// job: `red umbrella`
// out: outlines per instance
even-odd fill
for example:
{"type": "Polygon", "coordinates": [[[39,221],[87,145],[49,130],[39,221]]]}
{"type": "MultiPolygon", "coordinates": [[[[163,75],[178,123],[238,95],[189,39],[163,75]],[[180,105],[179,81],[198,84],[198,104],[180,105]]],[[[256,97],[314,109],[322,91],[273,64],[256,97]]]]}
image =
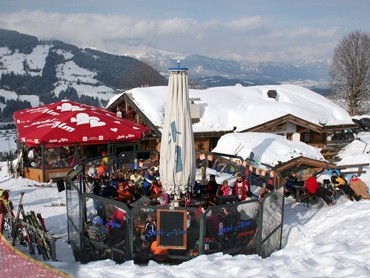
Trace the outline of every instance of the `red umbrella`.
{"type": "Polygon", "coordinates": [[[29,123],[36,120],[36,119],[40,119],[60,116],[62,114],[69,113],[75,111],[89,111],[93,110],[95,111],[99,111],[103,113],[107,113],[114,114],[104,109],[91,106],[67,100],[62,100],[56,102],[40,106],[17,111],[13,113],[13,117],[16,124],[22,124],[29,123]]]}
{"type": "Polygon", "coordinates": [[[59,102],[39,107],[27,109],[14,113],[14,118],[17,126],[18,138],[27,145],[46,145],[47,147],[56,146],[63,146],[77,143],[82,144],[96,144],[108,142],[135,142],[139,140],[143,137],[150,134],[150,130],[145,127],[126,119],[118,118],[115,114],[103,109],[97,108],[68,101],[59,102]]]}

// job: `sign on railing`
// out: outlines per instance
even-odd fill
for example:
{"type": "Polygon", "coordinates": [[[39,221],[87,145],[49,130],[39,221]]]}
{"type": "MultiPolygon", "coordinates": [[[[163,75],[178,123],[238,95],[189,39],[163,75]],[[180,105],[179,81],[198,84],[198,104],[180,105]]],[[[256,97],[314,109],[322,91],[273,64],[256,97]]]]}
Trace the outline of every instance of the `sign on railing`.
{"type": "Polygon", "coordinates": [[[157,209],[158,228],[157,233],[158,246],[173,249],[187,249],[187,210],[167,210],[157,209]]]}

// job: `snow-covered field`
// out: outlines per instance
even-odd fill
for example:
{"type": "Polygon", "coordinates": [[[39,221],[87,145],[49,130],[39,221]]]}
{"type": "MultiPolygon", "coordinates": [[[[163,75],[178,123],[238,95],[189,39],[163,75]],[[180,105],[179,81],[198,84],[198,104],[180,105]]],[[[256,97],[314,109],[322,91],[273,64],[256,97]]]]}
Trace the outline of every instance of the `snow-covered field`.
{"type": "MultiPolygon", "coordinates": [[[[291,197],[286,199],[284,218],[283,248],[265,259],[254,255],[247,255],[232,256],[219,253],[211,255],[202,255],[190,261],[177,265],[169,266],[150,262],[148,266],[142,266],[136,265],[131,261],[118,265],[109,260],[89,263],[84,266],[74,260],[71,248],[66,242],[67,234],[66,211],[65,206],[52,206],[52,204],[65,203],[65,192],[59,193],[55,187],[39,187],[31,186],[34,182],[23,178],[15,179],[9,177],[6,167],[6,163],[1,163],[0,180],[0,188],[11,190],[11,198],[17,206],[21,191],[25,191],[24,200],[24,207],[26,211],[32,210],[43,213],[48,230],[59,238],[56,243],[58,262],[46,262],[70,274],[74,277],[102,277],[106,276],[127,277],[263,277],[370,277],[370,226],[368,222],[370,211],[370,201],[364,200],[353,202],[341,197],[335,206],[328,207],[321,202],[308,208],[301,204],[295,203],[291,197]]],[[[356,140],[340,153],[346,163],[356,163],[370,160],[362,141],[356,140]]],[[[366,167],[366,173],[360,176],[369,186],[370,182],[370,168],[366,167]]],[[[370,133],[360,133],[360,139],[370,144],[370,133]]],[[[321,178],[328,177],[324,174],[321,178]]]]}

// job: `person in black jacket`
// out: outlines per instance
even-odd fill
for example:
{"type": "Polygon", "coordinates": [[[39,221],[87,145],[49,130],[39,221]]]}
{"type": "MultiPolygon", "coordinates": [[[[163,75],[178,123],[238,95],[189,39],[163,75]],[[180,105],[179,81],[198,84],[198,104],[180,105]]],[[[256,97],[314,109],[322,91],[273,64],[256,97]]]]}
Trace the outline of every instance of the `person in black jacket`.
{"type": "Polygon", "coordinates": [[[292,172],[287,176],[285,185],[286,193],[287,193],[286,196],[292,195],[291,196],[294,198],[296,198],[297,191],[296,187],[299,185],[299,181],[297,177],[295,172],[292,172]]]}
{"type": "Polygon", "coordinates": [[[209,195],[208,200],[213,203],[215,202],[215,199],[216,195],[219,185],[216,181],[215,175],[210,175],[210,178],[207,184],[207,192],[209,195]]]}

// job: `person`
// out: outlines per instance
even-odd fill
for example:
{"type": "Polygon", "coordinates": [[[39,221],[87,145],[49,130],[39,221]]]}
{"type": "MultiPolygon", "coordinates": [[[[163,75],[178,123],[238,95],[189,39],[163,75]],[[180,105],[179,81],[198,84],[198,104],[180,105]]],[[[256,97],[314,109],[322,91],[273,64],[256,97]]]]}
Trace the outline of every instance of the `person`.
{"type": "Polygon", "coordinates": [[[110,182],[110,186],[114,188],[111,189],[114,189],[116,191],[118,189],[118,185],[119,181],[122,181],[119,178],[119,176],[117,172],[113,172],[111,175],[110,182]]]}
{"type": "Polygon", "coordinates": [[[129,180],[127,181],[128,187],[128,189],[131,195],[131,199],[134,201],[138,200],[141,196],[141,194],[140,194],[137,186],[135,186],[135,184],[133,180],[129,180]]]}
{"type": "Polygon", "coordinates": [[[87,231],[88,235],[90,238],[103,243],[104,242],[107,240],[108,232],[104,224],[104,223],[103,219],[99,216],[95,216],[92,220],[91,224],[89,226],[88,224],[87,231]]]}
{"type": "Polygon", "coordinates": [[[318,196],[322,198],[326,204],[330,206],[335,204],[335,201],[330,197],[332,194],[329,190],[325,188],[320,186],[316,179],[316,175],[315,173],[311,173],[313,174],[306,180],[305,185],[306,191],[310,194],[318,196]]]}
{"type": "Polygon", "coordinates": [[[355,199],[357,200],[359,198],[352,189],[347,183],[346,179],[339,175],[338,175],[337,171],[333,171],[332,173],[331,180],[334,185],[335,186],[339,189],[342,190],[345,195],[352,201],[355,199]]]}
{"type": "Polygon", "coordinates": [[[159,241],[155,240],[151,243],[150,250],[150,252],[154,255],[168,255],[169,249],[165,247],[160,246],[159,247],[158,242],[159,241]]]}
{"type": "Polygon", "coordinates": [[[236,230],[238,230],[233,227],[237,227],[239,220],[239,214],[235,207],[230,208],[228,207],[223,207],[220,212],[219,216],[220,220],[218,230],[218,236],[225,248],[231,248],[235,247],[237,234],[236,235],[236,230]]]}
{"type": "Polygon", "coordinates": [[[0,189],[0,214],[12,216],[14,217],[14,211],[13,213],[14,207],[12,201],[9,200],[10,191],[8,190],[6,190],[0,189]]]}
{"type": "Polygon", "coordinates": [[[31,163],[37,159],[37,153],[35,149],[36,148],[30,147],[32,148],[29,148],[27,155],[28,164],[31,165],[31,163]]]}
{"type": "Polygon", "coordinates": [[[286,194],[285,195],[287,198],[289,195],[293,197],[294,198],[296,198],[297,193],[297,189],[296,188],[298,185],[299,181],[295,172],[293,171],[287,176],[286,180],[285,185],[286,194]]]}
{"type": "Polygon", "coordinates": [[[101,156],[103,157],[102,161],[106,162],[104,163],[107,164],[109,163],[109,159],[107,155],[107,152],[106,151],[102,151],[101,156]]]}
{"type": "Polygon", "coordinates": [[[213,203],[215,202],[215,198],[219,185],[216,181],[215,175],[211,174],[210,177],[206,187],[206,189],[208,196],[208,200],[213,203]]]}
{"type": "Polygon", "coordinates": [[[202,152],[201,151],[197,159],[196,160],[196,168],[199,168],[206,167],[206,157],[204,153],[202,152]]]}
{"type": "Polygon", "coordinates": [[[131,175],[130,178],[134,183],[134,184],[138,191],[141,195],[144,194],[143,189],[143,184],[144,178],[139,171],[140,170],[135,169],[131,175]]]}
{"type": "Polygon", "coordinates": [[[149,213],[147,218],[146,221],[144,231],[145,240],[149,242],[151,244],[156,238],[157,232],[157,228],[155,218],[155,216],[153,212],[149,213]]]}
{"type": "Polygon", "coordinates": [[[143,159],[139,159],[138,161],[137,168],[135,168],[136,170],[139,169],[144,169],[146,167],[143,159]]]}
{"type": "Polygon", "coordinates": [[[126,184],[122,181],[121,180],[118,184],[117,195],[116,199],[119,201],[124,202],[131,202],[132,196],[130,191],[129,188],[128,184],[126,184]]]}
{"type": "Polygon", "coordinates": [[[228,181],[226,180],[224,180],[222,184],[219,187],[217,193],[217,195],[222,196],[226,196],[231,195],[231,189],[228,184],[228,181]]]}
{"type": "Polygon", "coordinates": [[[368,193],[368,189],[366,183],[361,180],[357,175],[352,175],[351,179],[350,180],[349,185],[354,192],[357,197],[356,200],[365,199],[370,199],[370,194],[368,193]]]}
{"type": "Polygon", "coordinates": [[[126,234],[127,234],[126,230],[126,226],[124,222],[119,219],[116,219],[112,221],[112,225],[110,227],[108,236],[106,242],[107,245],[117,247],[118,244],[123,245],[126,238],[126,234]]]}
{"type": "Polygon", "coordinates": [[[150,167],[144,177],[143,186],[144,190],[146,194],[150,194],[149,190],[152,184],[153,180],[154,180],[160,177],[159,176],[157,172],[155,167],[153,166],[151,167],[150,167]]]}
{"type": "Polygon", "coordinates": [[[98,178],[97,169],[95,163],[94,164],[93,162],[89,168],[87,175],[91,178],[93,179],[98,178]]]}
{"type": "Polygon", "coordinates": [[[108,172],[109,171],[107,165],[105,161],[102,161],[100,165],[98,166],[97,170],[97,174],[100,179],[101,177],[106,175],[108,172]]]}
{"type": "Polygon", "coordinates": [[[53,166],[54,167],[56,167],[63,168],[68,166],[67,162],[63,159],[62,158],[61,156],[58,156],[57,160],[54,161],[53,166]]]}
{"type": "Polygon", "coordinates": [[[162,186],[160,182],[156,179],[155,178],[152,182],[152,184],[149,190],[150,198],[157,198],[161,196],[162,196],[162,186]]]}
{"type": "Polygon", "coordinates": [[[247,192],[251,190],[250,189],[248,182],[243,178],[242,173],[238,172],[236,176],[236,178],[233,184],[233,189],[232,193],[237,196],[240,201],[244,201],[247,197],[247,192]]]}

